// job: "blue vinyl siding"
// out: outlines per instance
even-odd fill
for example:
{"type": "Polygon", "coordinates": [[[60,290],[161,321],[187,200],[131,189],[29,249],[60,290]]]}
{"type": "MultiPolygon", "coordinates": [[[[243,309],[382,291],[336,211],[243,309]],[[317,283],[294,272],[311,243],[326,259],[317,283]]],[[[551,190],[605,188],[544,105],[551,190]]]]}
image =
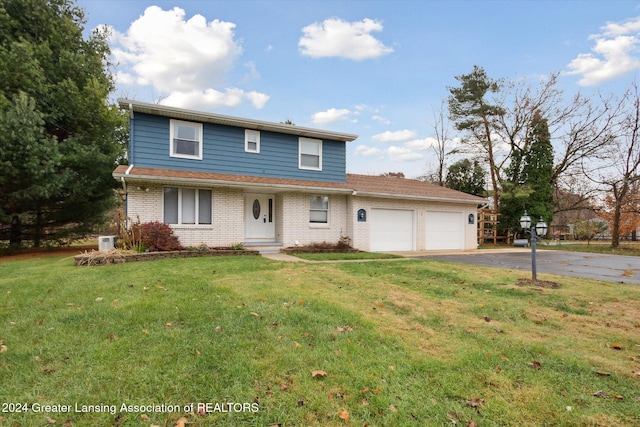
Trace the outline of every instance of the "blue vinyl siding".
{"type": "Polygon", "coordinates": [[[170,157],[169,133],[170,129],[170,118],[137,113],[131,124],[132,145],[130,149],[130,163],[140,167],[145,167],[217,173],[271,177],[332,182],[346,182],[346,149],[344,141],[323,140],[322,171],[299,170],[298,165],[298,136],[264,131],[260,131],[260,153],[245,153],[245,139],[244,128],[204,123],[203,136],[203,160],[193,160],[170,157]]]}

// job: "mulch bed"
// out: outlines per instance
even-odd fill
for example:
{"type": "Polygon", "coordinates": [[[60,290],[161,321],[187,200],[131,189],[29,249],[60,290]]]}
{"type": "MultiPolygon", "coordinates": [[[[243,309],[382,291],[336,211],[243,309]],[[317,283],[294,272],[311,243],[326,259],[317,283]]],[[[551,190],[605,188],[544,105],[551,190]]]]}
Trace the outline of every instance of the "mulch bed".
{"type": "Polygon", "coordinates": [[[148,261],[161,259],[182,258],[188,258],[210,256],[232,256],[259,255],[259,251],[249,250],[238,250],[227,248],[217,248],[206,251],[192,251],[188,250],[156,252],[132,253],[126,253],[118,250],[104,251],[103,252],[97,251],[88,252],[74,256],[74,264],[77,266],[84,265],[88,266],[116,264],[130,262],[148,261]]]}

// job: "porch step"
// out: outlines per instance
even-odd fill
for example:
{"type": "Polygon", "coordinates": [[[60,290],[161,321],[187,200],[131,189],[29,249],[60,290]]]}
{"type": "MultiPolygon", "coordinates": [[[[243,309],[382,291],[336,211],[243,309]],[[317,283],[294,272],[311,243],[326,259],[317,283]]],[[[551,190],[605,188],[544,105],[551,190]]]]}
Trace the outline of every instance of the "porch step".
{"type": "Polygon", "coordinates": [[[283,245],[279,243],[273,242],[247,242],[244,244],[245,248],[248,248],[256,250],[261,254],[275,254],[280,253],[280,249],[281,249],[283,245]]]}

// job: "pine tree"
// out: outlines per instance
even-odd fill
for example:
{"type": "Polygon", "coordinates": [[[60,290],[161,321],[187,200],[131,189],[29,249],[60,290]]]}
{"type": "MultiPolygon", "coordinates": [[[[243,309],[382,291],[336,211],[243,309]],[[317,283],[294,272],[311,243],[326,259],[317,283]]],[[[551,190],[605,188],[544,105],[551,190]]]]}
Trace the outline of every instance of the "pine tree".
{"type": "Polygon", "coordinates": [[[547,121],[536,111],[531,122],[531,131],[525,145],[525,152],[516,152],[512,155],[511,164],[507,170],[507,179],[503,183],[503,191],[501,197],[501,227],[519,230],[519,219],[526,209],[535,224],[541,218],[548,224],[552,222],[553,212],[553,164],[554,156],[547,121]]]}
{"type": "Polygon", "coordinates": [[[445,182],[446,187],[470,194],[480,196],[484,196],[485,190],[485,181],[486,175],[484,171],[477,161],[472,162],[468,159],[463,159],[453,164],[449,167],[445,182]]]}
{"type": "Polygon", "coordinates": [[[25,173],[19,178],[5,167],[0,170],[0,239],[9,235],[12,244],[31,239],[37,247],[43,239],[57,239],[89,232],[104,220],[104,214],[114,203],[112,171],[124,151],[118,137],[127,124],[118,108],[108,103],[108,97],[114,88],[113,79],[109,69],[109,50],[106,32],[94,31],[86,40],[83,36],[84,22],[83,11],[75,5],[73,0],[7,0],[0,3],[0,115],[3,128],[14,128],[21,112],[26,114],[19,130],[2,136],[1,162],[25,173]],[[42,175],[36,170],[43,163],[49,185],[41,186],[42,175]],[[29,197],[17,196],[21,191],[29,193],[29,197]]]}

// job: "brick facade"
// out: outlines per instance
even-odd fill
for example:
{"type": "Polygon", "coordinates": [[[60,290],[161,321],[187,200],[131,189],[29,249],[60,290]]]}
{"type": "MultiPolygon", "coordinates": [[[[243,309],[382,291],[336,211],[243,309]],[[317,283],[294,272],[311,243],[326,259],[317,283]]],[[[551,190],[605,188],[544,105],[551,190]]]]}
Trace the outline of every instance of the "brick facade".
{"type": "MultiPolygon", "coordinates": [[[[310,195],[322,195],[322,193],[286,192],[275,194],[274,208],[275,234],[275,242],[285,247],[323,242],[337,243],[341,236],[350,237],[353,247],[363,250],[370,250],[370,218],[365,222],[358,222],[357,211],[364,208],[369,216],[372,209],[401,209],[414,211],[416,250],[426,250],[425,216],[427,212],[460,212],[465,220],[464,233],[464,249],[475,249],[477,245],[477,224],[467,224],[466,219],[470,213],[475,216],[477,211],[473,205],[465,204],[446,203],[334,194],[329,195],[329,224],[313,224],[309,223],[310,195]]],[[[221,187],[213,187],[212,192],[212,225],[171,225],[183,246],[197,246],[203,243],[209,246],[223,247],[245,242],[244,209],[245,192],[241,188],[221,187]]],[[[139,218],[140,222],[163,221],[163,186],[158,184],[130,184],[128,188],[128,216],[135,221],[139,218]]]]}

